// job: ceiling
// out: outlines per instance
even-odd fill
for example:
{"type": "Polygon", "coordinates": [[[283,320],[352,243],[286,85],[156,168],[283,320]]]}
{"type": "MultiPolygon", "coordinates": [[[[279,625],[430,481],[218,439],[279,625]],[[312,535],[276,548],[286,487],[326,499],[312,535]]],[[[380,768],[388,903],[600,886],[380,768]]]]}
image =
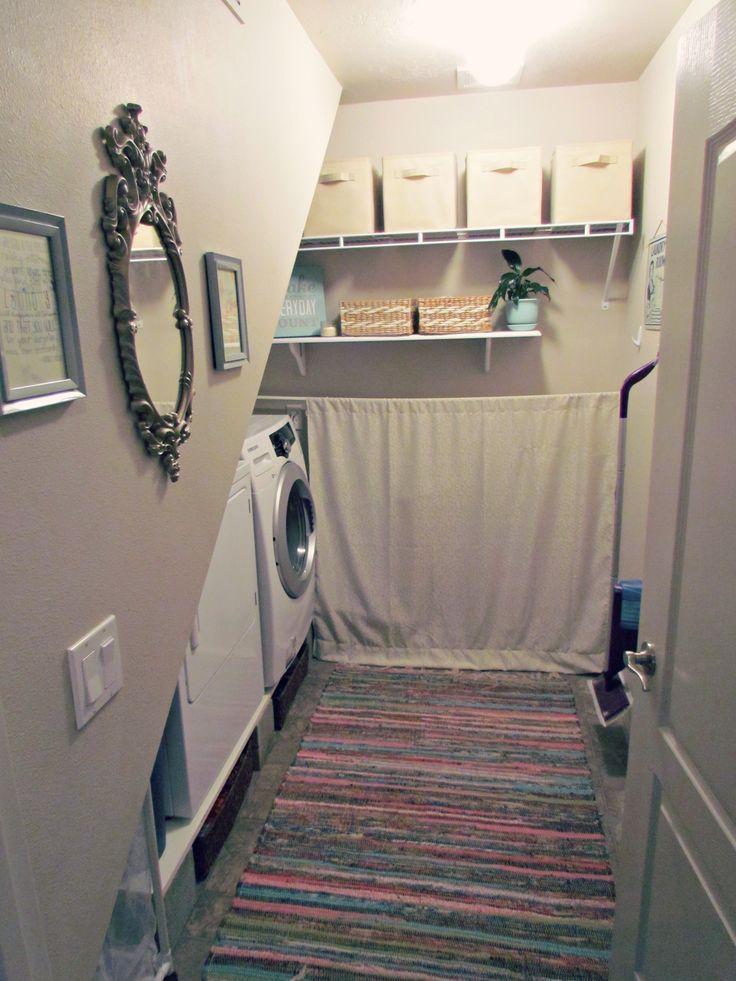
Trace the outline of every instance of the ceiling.
{"type": "MultiPolygon", "coordinates": [[[[446,30],[444,41],[432,43],[412,38],[409,21],[428,0],[288,0],[289,5],[343,87],[342,103],[459,94],[475,89],[457,89],[456,69],[465,59],[446,30]]],[[[517,87],[526,88],[636,81],[691,0],[576,0],[582,10],[573,22],[562,28],[557,21],[547,23],[543,39],[531,43],[517,87]]],[[[504,37],[525,36],[547,16],[557,17],[561,0],[527,0],[514,4],[512,0],[480,0],[486,23],[474,33],[482,38],[484,51],[493,59],[504,51],[504,37]],[[508,27],[510,12],[514,19],[508,27]]],[[[471,23],[467,6],[475,0],[438,0],[445,16],[450,9],[453,13],[452,28],[471,23]]]]}

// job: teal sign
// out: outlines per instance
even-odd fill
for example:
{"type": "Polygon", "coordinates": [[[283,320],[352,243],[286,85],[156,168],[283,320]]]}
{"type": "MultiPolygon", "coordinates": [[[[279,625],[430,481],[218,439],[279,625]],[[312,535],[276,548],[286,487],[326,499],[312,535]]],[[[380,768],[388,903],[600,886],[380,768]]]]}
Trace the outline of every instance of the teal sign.
{"type": "Polygon", "coordinates": [[[294,268],[283,304],[276,332],[277,337],[319,336],[323,322],[326,320],[323,275],[321,267],[314,265],[305,265],[297,264],[294,268]]]}

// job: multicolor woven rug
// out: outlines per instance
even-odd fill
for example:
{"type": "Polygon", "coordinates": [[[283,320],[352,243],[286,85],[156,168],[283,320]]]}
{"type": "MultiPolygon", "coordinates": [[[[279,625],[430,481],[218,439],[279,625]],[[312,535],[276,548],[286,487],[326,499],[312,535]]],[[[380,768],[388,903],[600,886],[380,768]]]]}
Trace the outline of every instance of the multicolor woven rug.
{"type": "Polygon", "coordinates": [[[564,676],[340,666],[335,670],[282,785],[257,848],[241,878],[231,910],[222,923],[204,969],[205,979],[314,979],[340,981],[351,978],[408,979],[587,979],[606,978],[614,903],[613,881],[570,686],[564,676]]]}

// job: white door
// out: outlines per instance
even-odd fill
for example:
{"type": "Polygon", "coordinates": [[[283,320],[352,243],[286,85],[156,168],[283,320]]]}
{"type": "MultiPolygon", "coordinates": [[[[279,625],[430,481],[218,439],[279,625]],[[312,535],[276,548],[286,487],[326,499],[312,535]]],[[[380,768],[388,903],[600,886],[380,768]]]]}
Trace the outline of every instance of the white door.
{"type": "Polygon", "coordinates": [[[736,0],[725,0],[688,33],[679,58],[668,230],[664,304],[640,638],[656,646],[656,670],[647,693],[630,674],[635,694],[611,978],[617,981],[734,981],[736,977],[736,32],[736,0]]]}

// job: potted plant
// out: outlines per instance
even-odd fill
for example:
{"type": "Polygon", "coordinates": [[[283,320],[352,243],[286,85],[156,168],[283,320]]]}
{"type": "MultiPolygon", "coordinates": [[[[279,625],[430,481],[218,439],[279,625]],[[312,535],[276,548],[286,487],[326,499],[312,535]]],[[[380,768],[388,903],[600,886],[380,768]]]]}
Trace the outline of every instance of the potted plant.
{"type": "Polygon", "coordinates": [[[489,308],[492,312],[502,299],[506,302],[505,311],[508,328],[512,330],[535,330],[538,322],[538,294],[545,295],[549,300],[550,296],[548,287],[528,278],[535,272],[543,272],[553,283],[555,279],[540,266],[523,268],[521,256],[515,251],[510,249],[503,249],[502,254],[511,271],[501,274],[498,286],[490,301],[489,308]]]}

